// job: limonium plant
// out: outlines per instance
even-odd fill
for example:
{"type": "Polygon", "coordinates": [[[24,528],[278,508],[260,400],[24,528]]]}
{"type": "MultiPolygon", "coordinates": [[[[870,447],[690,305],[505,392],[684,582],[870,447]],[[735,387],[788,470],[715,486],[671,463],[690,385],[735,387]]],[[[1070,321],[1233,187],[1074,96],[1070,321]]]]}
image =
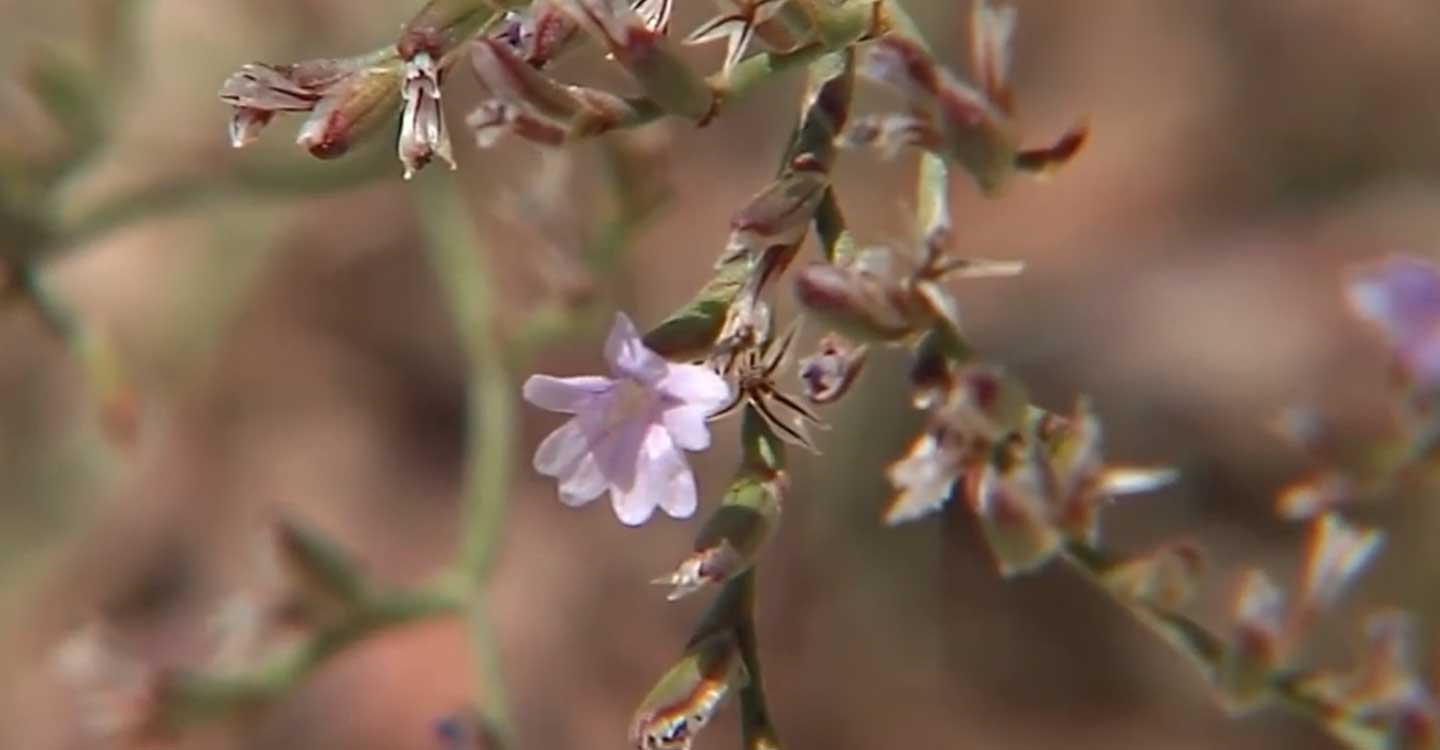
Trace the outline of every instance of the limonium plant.
{"type": "MultiPolygon", "coordinates": [[[[789,460],[823,460],[826,407],[865,389],[863,371],[877,348],[902,351],[908,362],[906,394],[876,394],[923,413],[923,426],[884,472],[893,492],[875,503],[876,532],[951,512],[973,513],[1001,576],[1066,565],[1194,664],[1226,710],[1238,713],[1279,705],[1324,728],[1340,746],[1373,750],[1440,749],[1440,705],[1416,658],[1412,617],[1396,609],[1374,614],[1352,669],[1313,664],[1306,648],[1312,629],[1382,549],[1383,533],[1345,520],[1348,507],[1383,495],[1401,479],[1432,472],[1440,410],[1440,267],[1400,255],[1355,270],[1343,287],[1353,311],[1386,338],[1395,362],[1395,428],[1364,449],[1339,455],[1309,419],[1295,419],[1285,435],[1313,455],[1316,469],[1279,493],[1277,512],[1310,528],[1297,580],[1283,584],[1257,568],[1240,576],[1228,624],[1211,630],[1185,612],[1205,568],[1203,550],[1184,540],[1134,552],[1107,547],[1100,518],[1114,500],[1184,480],[1173,469],[1113,463],[1105,456],[1099,409],[1084,397],[1061,409],[1033,403],[1019,379],[969,346],[958,299],[963,285],[1020,274],[1021,263],[965,256],[950,215],[952,189],[997,196],[1014,180],[1050,176],[1081,152],[1089,131],[1083,123],[1056,135],[1024,128],[1009,75],[1017,11],[985,0],[971,3],[969,71],[942,66],[898,0],[719,0],[720,14],[690,30],[672,28],[673,0],[429,0],[393,38],[348,57],[242,64],[218,91],[232,112],[227,137],[239,149],[298,115],[297,145],[321,160],[347,157],[363,141],[393,137],[399,175],[408,180],[428,167],[469,168],[452,149],[450,81],[466,75],[481,93],[464,114],[465,134],[485,149],[511,138],[551,151],[666,119],[699,129],[723,119],[736,99],[789,71],[803,71],[807,82],[773,178],[735,209],[728,235],[714,237],[713,274],[682,307],[654,322],[615,312],[602,351],[607,373],[513,375],[526,361],[496,325],[486,267],[467,232],[433,230],[426,240],[462,337],[470,370],[470,429],[461,556],[455,570],[417,587],[391,587],[370,579],[347,551],[295,521],[280,522],[268,548],[277,564],[272,587],[240,597],[208,661],[162,668],[130,656],[98,621],[77,632],[56,652],[57,673],[73,688],[94,737],[117,746],[143,745],[269,707],[318,665],[372,634],[418,619],[469,611],[485,700],[469,714],[436,718],[436,744],[455,747],[514,742],[486,611],[485,584],[508,486],[515,399],[566,418],[529,451],[534,472],[552,480],[559,501],[579,509],[606,495],[618,523],[641,527],[659,511],[680,520],[703,514],[691,548],[675,551],[672,570],[655,580],[669,600],[709,593],[710,604],[648,695],[637,695],[627,741],[644,750],[687,749],[720,711],[735,705],[747,750],[779,749],[784,708],[767,702],[754,611],[758,576],[793,492],[789,460]],[[865,245],[846,219],[833,167],[857,148],[919,162],[913,235],[899,245],[865,245]],[[712,447],[712,422],[734,416],[739,422],[739,464],[720,498],[700,497],[689,455],[712,447]],[[563,80],[552,63],[570,54],[623,71],[628,81],[616,90],[563,80]],[[898,112],[852,112],[855,90],[869,84],[889,91],[898,112]],[[714,43],[725,49],[716,69],[702,72],[683,48],[714,43]],[[813,352],[795,352],[800,321],[821,334],[813,352]],[[775,297],[787,293],[799,303],[794,320],[777,320],[775,297]],[[279,612],[290,640],[274,644],[279,612]]],[[[621,213],[605,235],[613,246],[655,206],[632,176],[619,181],[621,213]]],[[[465,227],[465,209],[443,190],[418,181],[428,225],[465,227]]],[[[40,257],[16,256],[8,276],[16,290],[52,312],[35,273],[40,257]]],[[[530,333],[584,328],[573,314],[533,320],[530,333]]],[[[76,328],[56,312],[56,329],[73,341],[76,328]]]]}

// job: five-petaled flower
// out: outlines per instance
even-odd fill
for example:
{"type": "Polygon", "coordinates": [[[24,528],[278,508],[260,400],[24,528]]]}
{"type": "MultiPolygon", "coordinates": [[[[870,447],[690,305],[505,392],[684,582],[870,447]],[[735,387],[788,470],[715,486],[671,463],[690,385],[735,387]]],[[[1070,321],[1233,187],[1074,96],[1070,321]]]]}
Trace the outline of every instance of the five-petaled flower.
{"type": "Polygon", "coordinates": [[[630,318],[619,312],[604,349],[612,377],[590,376],[559,378],[546,375],[532,375],[523,386],[524,399],[542,408],[575,415],[538,445],[533,464],[539,473],[558,479],[560,500],[570,506],[584,505],[608,490],[617,516],[622,523],[633,526],[646,522],[657,506],[676,519],[690,517],[697,507],[695,480],[683,451],[699,451],[709,447],[708,417],[731,399],[730,388],[722,377],[704,366],[671,363],[645,346],[630,318]]]}

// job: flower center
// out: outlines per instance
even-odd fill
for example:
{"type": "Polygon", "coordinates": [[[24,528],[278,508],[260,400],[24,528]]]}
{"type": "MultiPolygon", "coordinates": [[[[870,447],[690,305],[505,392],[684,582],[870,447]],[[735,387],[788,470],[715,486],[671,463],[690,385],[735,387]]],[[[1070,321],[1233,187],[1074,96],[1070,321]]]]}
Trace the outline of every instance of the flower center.
{"type": "Polygon", "coordinates": [[[605,424],[605,428],[607,432],[623,424],[636,421],[648,421],[656,398],[655,394],[640,384],[630,380],[621,380],[613,389],[605,424]]]}

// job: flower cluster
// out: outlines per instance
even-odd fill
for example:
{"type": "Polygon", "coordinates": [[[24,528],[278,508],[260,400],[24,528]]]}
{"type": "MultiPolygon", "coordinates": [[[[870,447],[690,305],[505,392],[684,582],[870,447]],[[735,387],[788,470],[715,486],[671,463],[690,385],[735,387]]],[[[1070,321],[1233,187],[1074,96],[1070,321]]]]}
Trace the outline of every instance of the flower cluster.
{"type": "MultiPolygon", "coordinates": [[[[687,34],[685,45],[726,44],[717,72],[702,76],[671,38],[672,0],[431,0],[406,25],[394,46],[353,58],[243,67],[220,91],[234,110],[230,140],[243,147],[279,112],[309,112],[299,143],[317,156],[334,157],[399,113],[399,153],[407,177],[437,159],[455,166],[442,105],[444,82],[466,60],[482,93],[466,123],[484,149],[510,135],[551,148],[669,116],[703,127],[757,79],[795,63],[808,68],[800,112],[775,174],[734,212],[709,281],[684,305],[644,333],[619,312],[604,347],[607,375],[531,376],[523,385],[524,400],[567,419],[537,445],[532,462],[567,506],[583,506],[606,494],[620,523],[639,527],[656,513],[687,519],[702,506],[688,455],[711,446],[710,420],[740,412],[741,465],[677,566],[657,579],[672,600],[715,589],[714,598],[682,653],[636,710],[629,739],[642,750],[687,749],[729,696],[738,696],[747,748],[779,747],[765,702],[753,618],[755,580],[761,553],[776,537],[790,486],[786,448],[820,452],[811,429],[826,426],[816,409],[853,393],[872,348],[887,347],[909,355],[909,404],[925,414],[924,428],[886,474],[895,492],[881,514],[887,526],[965,507],[974,515],[1002,574],[1019,575],[1058,561],[1071,566],[1202,666],[1228,707],[1238,711],[1281,699],[1315,715],[1338,737],[1359,747],[1435,748],[1436,700],[1412,667],[1406,617],[1390,613],[1376,617],[1365,659],[1351,675],[1310,669],[1299,658],[1307,631],[1379,549],[1380,534],[1344,522],[1333,510],[1434,456],[1435,391],[1440,382],[1440,274],[1428,263],[1396,258],[1356,274],[1348,291],[1355,309],[1385,331],[1408,387],[1406,437],[1394,466],[1364,475],[1317,453],[1318,471],[1283,494],[1282,511],[1312,523],[1310,550],[1293,596],[1256,570],[1244,575],[1228,633],[1217,636],[1183,614],[1204,566],[1204,553],[1190,540],[1170,542],[1138,555],[1113,555],[1101,545],[1101,513],[1116,497],[1157,489],[1175,480],[1175,471],[1107,464],[1099,417],[1083,397],[1068,416],[1032,404],[1023,384],[970,348],[952,281],[1019,274],[1021,264],[952,256],[951,169],[964,170],[983,196],[995,196],[1021,174],[1045,175],[1074,158],[1088,134],[1079,125],[1044,147],[1023,149],[1009,72],[1017,12],[976,0],[970,19],[973,85],[941,65],[894,0],[725,0],[725,11],[687,34]],[[916,237],[911,248],[863,245],[846,222],[833,169],[848,147],[921,151],[916,237]],[[630,80],[623,93],[563,81],[550,63],[589,38],[630,80]],[[800,314],[779,326],[768,297],[813,235],[821,255],[791,275],[800,314]],[[852,117],[855,87],[866,79],[899,93],[905,111],[852,117]],[[822,332],[814,353],[798,362],[799,398],[783,382],[801,318],[822,332]]],[[[336,579],[318,568],[325,622],[343,622],[375,594],[351,577],[336,579]]]]}

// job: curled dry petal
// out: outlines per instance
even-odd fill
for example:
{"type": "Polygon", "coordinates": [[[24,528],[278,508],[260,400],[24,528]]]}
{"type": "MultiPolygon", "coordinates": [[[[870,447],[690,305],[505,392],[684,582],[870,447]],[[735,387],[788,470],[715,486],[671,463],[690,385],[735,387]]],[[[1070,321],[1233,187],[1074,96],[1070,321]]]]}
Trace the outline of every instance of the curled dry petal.
{"type": "Polygon", "coordinates": [[[453,170],[455,166],[441,104],[440,68],[436,59],[427,52],[419,52],[405,62],[401,94],[404,102],[398,146],[398,156],[404,167],[404,177],[409,180],[421,169],[437,157],[446,162],[453,170]]]}

